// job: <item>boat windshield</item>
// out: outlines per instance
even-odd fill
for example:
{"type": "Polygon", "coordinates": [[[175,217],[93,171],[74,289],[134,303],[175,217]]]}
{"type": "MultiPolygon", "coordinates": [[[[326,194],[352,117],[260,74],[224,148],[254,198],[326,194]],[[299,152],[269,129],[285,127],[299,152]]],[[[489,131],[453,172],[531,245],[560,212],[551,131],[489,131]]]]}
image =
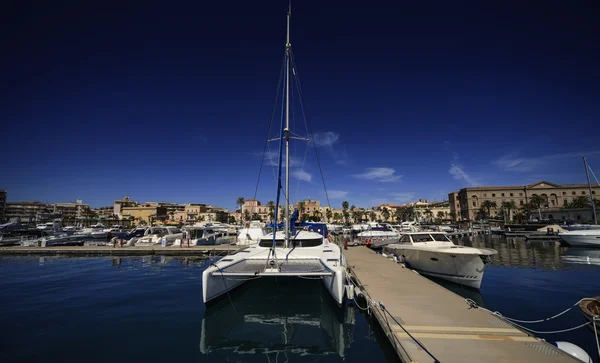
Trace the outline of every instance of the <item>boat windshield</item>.
{"type": "Polygon", "coordinates": [[[431,235],[435,241],[449,242],[446,236],[446,235],[439,233],[437,234],[431,234],[431,235]]]}
{"type": "Polygon", "coordinates": [[[412,240],[414,243],[425,242],[430,242],[434,241],[431,236],[432,235],[426,234],[413,234],[415,235],[411,235],[412,240]]]}

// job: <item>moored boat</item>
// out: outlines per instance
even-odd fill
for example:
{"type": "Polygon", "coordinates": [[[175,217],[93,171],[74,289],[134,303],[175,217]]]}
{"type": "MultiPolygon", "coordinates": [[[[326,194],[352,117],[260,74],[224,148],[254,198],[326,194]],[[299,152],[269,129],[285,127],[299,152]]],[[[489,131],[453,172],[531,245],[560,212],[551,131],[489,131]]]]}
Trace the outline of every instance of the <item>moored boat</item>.
{"type": "Polygon", "coordinates": [[[398,259],[408,267],[425,275],[429,275],[474,288],[479,289],[481,284],[485,268],[490,259],[498,251],[491,249],[483,249],[454,245],[443,232],[411,232],[403,235],[398,244],[391,244],[384,248],[385,253],[396,255],[398,259]]]}

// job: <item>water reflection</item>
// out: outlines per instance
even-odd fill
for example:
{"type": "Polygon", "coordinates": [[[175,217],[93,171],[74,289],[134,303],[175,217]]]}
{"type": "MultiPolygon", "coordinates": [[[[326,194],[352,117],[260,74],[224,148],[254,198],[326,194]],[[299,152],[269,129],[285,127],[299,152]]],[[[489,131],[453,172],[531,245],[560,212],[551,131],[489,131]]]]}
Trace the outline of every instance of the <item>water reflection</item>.
{"type": "Polygon", "coordinates": [[[200,344],[200,350],[203,354],[218,355],[221,359],[237,358],[230,356],[240,354],[252,354],[254,359],[261,361],[275,362],[279,359],[286,362],[291,356],[322,355],[336,355],[343,358],[347,350],[354,341],[353,333],[355,322],[355,311],[353,306],[338,307],[321,286],[319,281],[292,279],[260,279],[246,283],[228,297],[220,299],[206,309],[203,317],[200,344]]]}
{"type": "Polygon", "coordinates": [[[579,248],[562,246],[558,241],[527,241],[523,238],[506,238],[502,236],[494,235],[481,235],[477,236],[465,237],[457,243],[459,244],[474,247],[485,248],[495,248],[499,253],[492,258],[492,265],[500,266],[521,267],[540,267],[554,269],[561,269],[574,268],[573,264],[592,264],[596,265],[600,264],[600,249],[579,248]]]}

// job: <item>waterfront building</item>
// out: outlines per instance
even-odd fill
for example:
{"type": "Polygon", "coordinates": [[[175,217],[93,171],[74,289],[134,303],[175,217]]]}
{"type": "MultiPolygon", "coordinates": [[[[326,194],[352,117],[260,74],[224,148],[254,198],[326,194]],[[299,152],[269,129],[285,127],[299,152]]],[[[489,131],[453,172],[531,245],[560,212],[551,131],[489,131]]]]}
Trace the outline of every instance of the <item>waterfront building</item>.
{"type": "Polygon", "coordinates": [[[120,219],[122,219],[122,208],[125,207],[133,207],[138,205],[139,204],[135,201],[131,200],[127,195],[123,199],[119,200],[115,200],[113,204],[113,214],[119,218],[120,219]]]}
{"type": "Polygon", "coordinates": [[[19,221],[23,223],[35,223],[43,220],[45,215],[54,211],[51,205],[37,201],[26,201],[22,202],[6,202],[5,218],[10,221],[19,221]]]}
{"type": "Polygon", "coordinates": [[[151,224],[157,221],[163,221],[167,219],[167,208],[159,205],[156,203],[151,202],[142,205],[126,207],[121,208],[122,217],[123,219],[127,218],[128,219],[132,218],[138,223],[142,221],[146,222],[147,224],[151,224]]]}
{"type": "MultiPolygon", "coordinates": [[[[548,214],[559,212],[564,205],[571,202],[578,197],[584,197],[589,198],[589,189],[587,184],[557,184],[544,181],[522,186],[488,186],[464,188],[457,192],[450,193],[449,196],[451,212],[454,212],[457,218],[461,220],[475,220],[478,213],[482,205],[486,201],[496,202],[496,208],[491,208],[490,214],[494,215],[500,213],[502,202],[514,202],[518,209],[528,203],[531,197],[536,195],[541,197],[545,202],[540,208],[548,214]]],[[[592,185],[592,196],[597,199],[600,194],[600,186],[592,185]]],[[[517,210],[511,210],[509,219],[513,217],[517,210]]]]}
{"type": "Polygon", "coordinates": [[[6,220],[6,199],[7,191],[5,190],[0,190],[0,223],[4,223],[6,220]]]}
{"type": "Polygon", "coordinates": [[[104,206],[106,207],[94,208],[96,209],[91,209],[91,215],[95,215],[99,218],[108,219],[115,217],[114,213],[114,207],[110,206],[104,206]]]}
{"type": "Polygon", "coordinates": [[[63,218],[67,219],[84,218],[91,214],[89,204],[83,204],[82,200],[77,200],[76,202],[60,203],[56,203],[52,204],[53,212],[59,214],[61,214],[63,218]]]}
{"type": "MultiPolygon", "coordinates": [[[[249,199],[244,201],[241,212],[244,217],[244,220],[252,219],[252,216],[256,213],[262,221],[266,221],[270,220],[269,214],[270,210],[268,205],[262,205],[261,202],[255,199],[249,199]]],[[[284,209],[279,209],[282,210],[284,209]]]]}
{"type": "Polygon", "coordinates": [[[321,217],[321,212],[320,201],[308,199],[303,200],[296,203],[295,209],[299,211],[299,215],[301,218],[303,214],[307,214],[308,216],[321,217]],[[302,211],[300,208],[302,205],[302,211]]]}

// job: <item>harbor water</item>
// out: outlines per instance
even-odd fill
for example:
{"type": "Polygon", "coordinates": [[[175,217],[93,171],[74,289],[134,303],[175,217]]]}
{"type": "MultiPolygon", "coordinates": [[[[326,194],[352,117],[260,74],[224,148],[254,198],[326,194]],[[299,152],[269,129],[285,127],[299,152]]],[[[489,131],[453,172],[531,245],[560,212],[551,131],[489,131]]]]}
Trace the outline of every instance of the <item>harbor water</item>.
{"type": "MultiPolygon", "coordinates": [[[[249,281],[241,288],[206,308],[202,301],[201,274],[208,264],[207,260],[197,258],[148,256],[132,258],[104,257],[0,257],[0,282],[3,361],[22,362],[54,361],[59,362],[116,362],[135,361],[158,362],[181,360],[208,362],[232,361],[237,362],[399,362],[386,339],[363,312],[351,305],[339,308],[316,280],[289,279],[249,281]]],[[[566,248],[552,242],[529,242],[495,236],[464,237],[460,244],[494,248],[500,252],[486,271],[480,292],[440,281],[435,281],[462,296],[470,298],[489,309],[517,319],[534,320],[552,316],[583,298],[600,295],[600,250],[566,248]]],[[[568,341],[583,347],[597,362],[597,352],[593,332],[586,327],[570,332],[555,334],[542,333],[537,336],[553,341],[568,341]]],[[[582,324],[585,320],[577,307],[559,318],[529,327],[539,331],[560,330],[582,324]]]]}

